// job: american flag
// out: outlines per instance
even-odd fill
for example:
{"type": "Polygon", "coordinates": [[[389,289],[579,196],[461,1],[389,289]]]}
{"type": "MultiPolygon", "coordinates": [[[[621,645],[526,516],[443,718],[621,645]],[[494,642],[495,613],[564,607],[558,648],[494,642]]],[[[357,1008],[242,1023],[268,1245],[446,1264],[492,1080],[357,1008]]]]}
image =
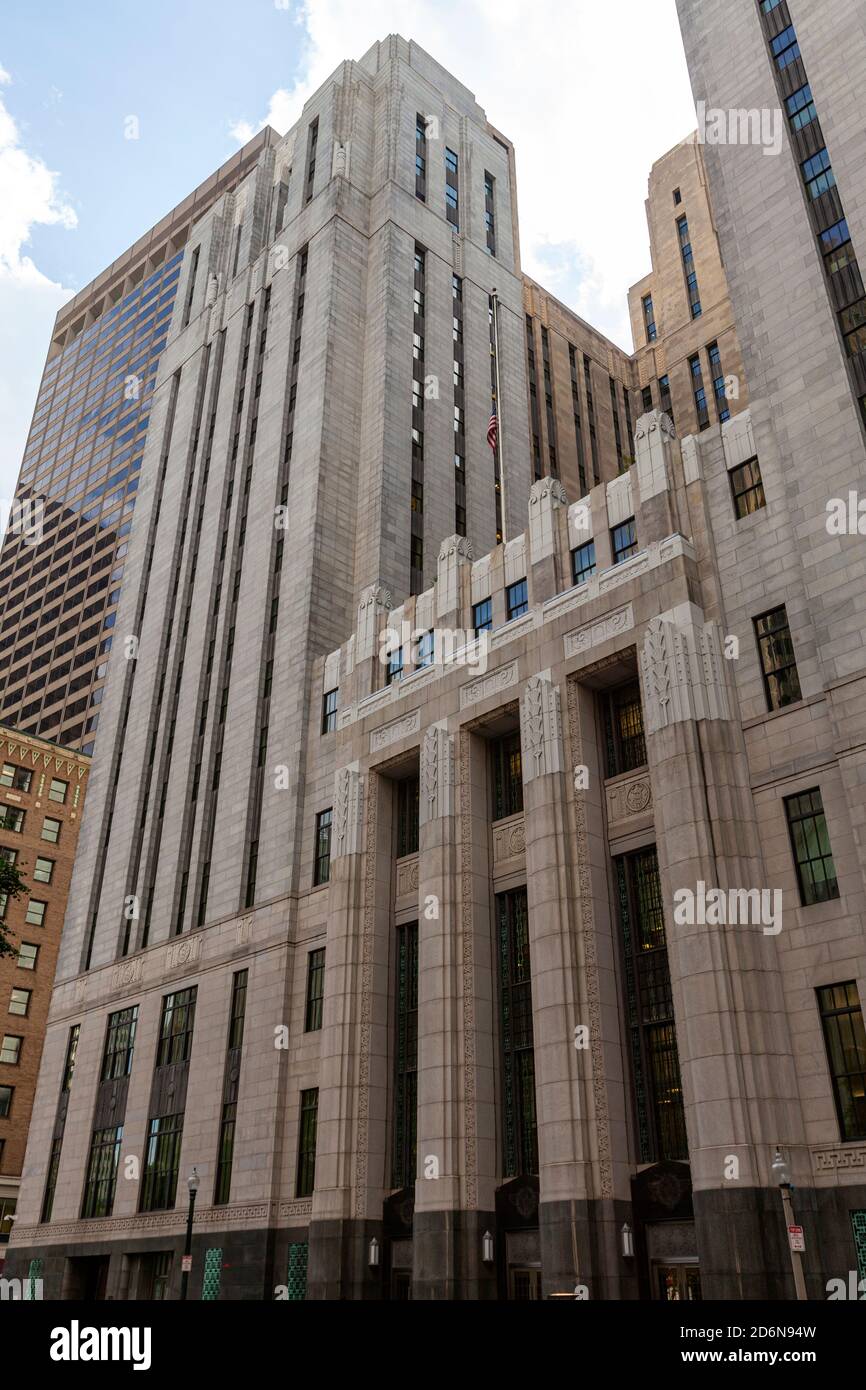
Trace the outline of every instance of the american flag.
{"type": "Polygon", "coordinates": [[[487,430],[487,441],[492,450],[496,453],[498,432],[498,421],[495,406],[490,417],[487,430]]]}

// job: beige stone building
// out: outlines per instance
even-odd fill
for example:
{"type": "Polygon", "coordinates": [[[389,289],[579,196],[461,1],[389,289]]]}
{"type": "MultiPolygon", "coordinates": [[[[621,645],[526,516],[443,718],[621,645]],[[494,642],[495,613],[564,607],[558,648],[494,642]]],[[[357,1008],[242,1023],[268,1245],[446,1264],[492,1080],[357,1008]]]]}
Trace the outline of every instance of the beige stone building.
{"type": "MultiPolygon", "coordinates": [[[[154,400],[85,824],[61,952],[9,1269],[41,1274],[48,1296],[175,1297],[190,1173],[199,1173],[190,1293],[199,1298],[530,1299],[580,1290],[592,1298],[790,1297],[794,1291],[774,1151],[790,1166],[811,1297],[866,1264],[866,1121],[861,773],[861,540],[828,533],[825,502],[857,485],[863,450],[852,320],[832,297],[852,291],[864,173],[851,152],[852,84],[809,15],[741,0],[716,15],[683,0],[683,26],[697,93],[726,108],[746,75],[756,108],[801,94],[777,91],[772,73],[793,20],[803,48],[779,73],[807,66],[815,117],[794,102],[781,154],[686,141],[654,168],[649,194],[653,274],[631,293],[637,353],[630,359],[520,274],[512,150],[465,89],[415,45],[393,36],[335,72],[287,135],[193,227],[154,400]],[[40,1220],[65,1050],[81,1030],[50,1221],[40,1220]],[[846,260],[822,263],[813,217],[830,215],[839,196],[852,211],[846,260]],[[815,192],[799,146],[824,119],[839,183],[815,192]],[[484,438],[495,401],[504,445],[494,454],[484,438]],[[764,204],[769,195],[788,219],[780,239],[764,204]],[[786,325],[796,280],[797,332],[786,325]]],[[[843,0],[825,23],[853,22],[854,0],[843,0]]]]}

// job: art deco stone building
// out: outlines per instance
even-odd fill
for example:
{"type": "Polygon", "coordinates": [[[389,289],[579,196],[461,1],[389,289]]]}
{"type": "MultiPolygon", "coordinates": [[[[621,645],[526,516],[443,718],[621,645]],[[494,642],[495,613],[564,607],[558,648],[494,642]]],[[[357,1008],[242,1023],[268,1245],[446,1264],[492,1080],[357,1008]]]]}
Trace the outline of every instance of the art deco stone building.
{"type": "MultiPolygon", "coordinates": [[[[154,396],[96,754],[8,1270],[42,1275],[47,1296],[175,1297],[191,1168],[199,1173],[191,1296],[209,1298],[532,1298],[584,1289],[590,1298],[790,1296],[792,1285],[781,1203],[769,1170],[778,1144],[793,1169],[812,1297],[866,1258],[862,896],[855,610],[818,562],[833,554],[854,586],[863,570],[845,541],[828,539],[817,487],[860,476],[863,439],[818,259],[812,267],[808,326],[830,386],[811,381],[780,321],[790,296],[781,276],[759,293],[730,220],[749,215],[769,244],[773,220],[758,217],[758,190],[797,167],[750,150],[755,204],[734,207],[722,156],[688,141],[656,167],[650,196],[654,273],[632,293],[639,351],[630,359],[520,274],[513,153],[466,90],[416,46],[393,36],[335,72],[286,135],[192,227],[154,396]],[[64,1060],[73,1029],[79,1042],[49,1220],[41,1219],[64,1060]],[[776,307],[793,398],[768,374],[762,334],[776,307]],[[828,469],[817,482],[813,447],[828,429],[828,469]],[[706,890],[723,889],[734,916],[706,910],[706,890]],[[495,453],[484,438],[495,402],[501,431],[495,453]]],[[[742,69],[773,78],[752,0],[735,14],[742,69]]],[[[847,113],[845,81],[835,67],[824,96],[847,113]]],[[[787,191],[803,247],[808,210],[787,191]]],[[[687,14],[698,71],[706,36],[687,14]]]]}

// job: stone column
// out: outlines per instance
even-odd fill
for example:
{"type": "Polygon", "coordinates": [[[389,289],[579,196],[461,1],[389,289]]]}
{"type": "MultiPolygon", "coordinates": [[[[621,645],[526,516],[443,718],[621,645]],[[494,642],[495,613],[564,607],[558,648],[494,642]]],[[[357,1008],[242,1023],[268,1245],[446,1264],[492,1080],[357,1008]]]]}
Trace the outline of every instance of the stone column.
{"type": "Polygon", "coordinates": [[[729,904],[731,890],[773,890],[761,859],[745,749],[725,668],[722,631],[688,602],[652,621],[645,632],[639,653],[648,757],[652,778],[659,863],[694,1197],[699,1255],[712,1276],[703,1283],[704,1298],[790,1297],[788,1264],[778,1192],[771,1189],[769,1168],[775,1143],[789,1150],[796,1183],[809,1168],[777,954],[779,924],[718,921],[719,912],[700,907],[708,891],[721,888],[729,904]]]}
{"type": "Polygon", "coordinates": [[[547,672],[535,676],[524,686],[520,710],[526,844],[526,867],[532,984],[535,1078],[540,1176],[540,1231],[544,1293],[569,1291],[578,1283],[590,1284],[590,1158],[586,1144],[587,1103],[585,1093],[587,1071],[575,1046],[575,1029],[590,1022],[586,1005],[580,996],[576,940],[574,862],[569,836],[559,687],[553,685],[547,672]]]}
{"type": "Polygon", "coordinates": [[[562,483],[557,479],[548,476],[534,483],[530,491],[528,512],[529,564],[531,571],[531,590],[533,603],[537,605],[570,587],[570,577],[564,572],[563,555],[567,558],[568,500],[562,483]]]}
{"type": "Polygon", "coordinates": [[[325,982],[321,1044],[315,1190],[311,1216],[307,1298],[312,1299],[367,1299],[380,1297],[381,1273],[370,1270],[366,1253],[373,1235],[382,1243],[382,1197],[384,1182],[387,1010],[387,959],[390,877],[390,824],[383,826],[378,815],[378,780],[373,776],[365,789],[356,762],[337,770],[335,784],[325,982]]]}

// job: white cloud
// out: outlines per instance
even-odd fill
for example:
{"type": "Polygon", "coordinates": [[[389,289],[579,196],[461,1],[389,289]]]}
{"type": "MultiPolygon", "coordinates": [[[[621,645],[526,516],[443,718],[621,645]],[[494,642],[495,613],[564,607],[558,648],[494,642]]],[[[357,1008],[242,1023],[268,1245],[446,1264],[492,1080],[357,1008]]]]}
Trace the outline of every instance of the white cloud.
{"type": "Polygon", "coordinates": [[[303,102],[345,58],[359,58],[375,41],[394,31],[413,39],[474,92],[491,122],[515,143],[523,268],[602,331],[630,350],[626,291],[650,269],[644,202],[650,166],[694,128],[694,113],[674,0],[621,0],[615,5],[598,5],[595,0],[379,0],[304,0],[298,16],[306,33],[300,81],[273,94],[267,116],[256,126],[237,121],[232,132],[242,141],[267,122],[282,133],[296,120],[303,102]]]}
{"type": "MultiPolygon", "coordinates": [[[[45,348],[57,310],[74,292],[57,284],[41,272],[26,251],[34,225],[56,225],[70,230],[77,225],[76,214],[60,193],[57,174],[22,147],[18,128],[3,99],[0,97],[0,498],[12,496],[40,377],[45,348]]],[[[10,84],[9,74],[0,66],[0,84],[10,84]]]]}

